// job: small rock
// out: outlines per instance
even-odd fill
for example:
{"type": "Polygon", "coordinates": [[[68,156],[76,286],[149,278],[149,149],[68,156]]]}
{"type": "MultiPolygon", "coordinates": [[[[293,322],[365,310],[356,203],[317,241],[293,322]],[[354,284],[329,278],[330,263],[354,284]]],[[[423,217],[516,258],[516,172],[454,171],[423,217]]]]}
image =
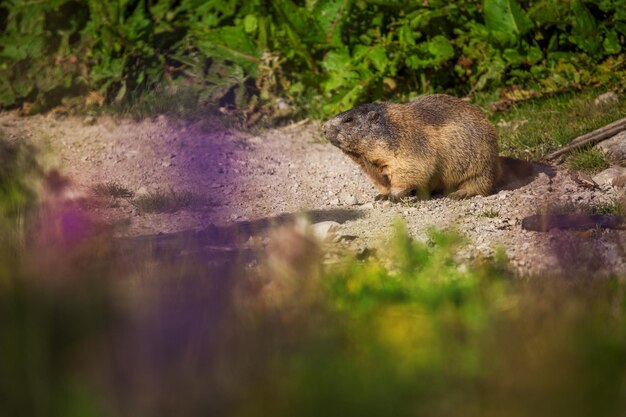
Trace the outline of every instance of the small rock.
{"type": "Polygon", "coordinates": [[[149,192],[145,186],[141,186],[135,193],[135,197],[143,197],[149,195],[149,192]]]}
{"type": "Polygon", "coordinates": [[[596,148],[600,150],[605,156],[607,160],[611,163],[621,165],[626,165],[626,131],[623,131],[609,139],[601,142],[596,145],[596,148]]]}
{"type": "Polygon", "coordinates": [[[333,198],[335,199],[331,199],[329,202],[330,205],[335,205],[335,206],[340,204],[340,202],[338,198],[333,198]]]}
{"type": "Polygon", "coordinates": [[[249,144],[258,145],[263,143],[263,142],[262,138],[258,136],[253,136],[255,137],[252,137],[247,140],[249,144]]]}
{"type": "Polygon", "coordinates": [[[374,208],[374,204],[371,202],[367,202],[369,203],[366,203],[360,206],[361,208],[366,209],[372,209],[374,208]]]}
{"type": "Polygon", "coordinates": [[[283,99],[282,98],[278,98],[276,101],[277,106],[278,110],[282,111],[286,111],[291,110],[291,106],[283,99]]]}
{"type": "Polygon", "coordinates": [[[348,195],[341,199],[343,200],[344,204],[349,205],[357,205],[358,203],[358,202],[357,198],[353,195],[348,195]]]}
{"type": "Polygon", "coordinates": [[[169,161],[163,161],[161,165],[164,167],[166,167],[166,168],[171,166],[173,164],[169,161]]]}
{"type": "Polygon", "coordinates": [[[381,204],[382,207],[389,207],[391,206],[391,202],[389,201],[383,201],[381,204]]]}
{"type": "Polygon", "coordinates": [[[593,181],[603,188],[607,188],[613,186],[613,181],[625,175],[626,175],[626,168],[617,166],[613,166],[601,172],[593,177],[593,181]]]}
{"type": "Polygon", "coordinates": [[[336,232],[340,229],[340,224],[336,222],[332,221],[325,221],[323,222],[316,223],[311,226],[311,230],[314,237],[320,241],[331,241],[335,238],[336,232]]]}
{"type": "Polygon", "coordinates": [[[550,177],[545,173],[544,172],[540,172],[537,176],[536,179],[537,181],[548,182],[550,181],[550,177]]]}
{"type": "Polygon", "coordinates": [[[600,95],[595,99],[594,104],[598,106],[601,105],[613,104],[618,102],[619,98],[617,94],[613,92],[608,92],[600,95]]]}

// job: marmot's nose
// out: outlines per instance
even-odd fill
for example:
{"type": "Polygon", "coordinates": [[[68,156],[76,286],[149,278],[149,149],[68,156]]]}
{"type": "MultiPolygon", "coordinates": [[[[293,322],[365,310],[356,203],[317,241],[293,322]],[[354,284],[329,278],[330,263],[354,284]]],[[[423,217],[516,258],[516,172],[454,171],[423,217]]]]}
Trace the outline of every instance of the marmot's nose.
{"type": "Polygon", "coordinates": [[[323,122],[322,129],[323,133],[326,135],[328,134],[329,126],[329,121],[328,121],[324,123],[323,122]]]}

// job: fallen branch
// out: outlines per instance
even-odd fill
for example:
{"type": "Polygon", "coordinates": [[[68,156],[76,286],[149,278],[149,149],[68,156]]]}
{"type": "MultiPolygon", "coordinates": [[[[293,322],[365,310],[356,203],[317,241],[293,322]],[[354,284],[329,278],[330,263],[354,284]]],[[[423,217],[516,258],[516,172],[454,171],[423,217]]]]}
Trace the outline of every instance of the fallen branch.
{"type": "Polygon", "coordinates": [[[546,160],[554,160],[573,150],[589,144],[594,144],[614,136],[622,131],[626,130],[626,117],[608,125],[576,138],[567,145],[556,151],[546,156],[546,160]]]}

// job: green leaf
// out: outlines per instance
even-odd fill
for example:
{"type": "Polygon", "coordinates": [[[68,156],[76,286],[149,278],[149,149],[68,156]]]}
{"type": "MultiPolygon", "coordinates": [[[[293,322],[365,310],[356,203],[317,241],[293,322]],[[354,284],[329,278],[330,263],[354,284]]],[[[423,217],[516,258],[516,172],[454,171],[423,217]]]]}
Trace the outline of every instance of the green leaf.
{"type": "Polygon", "coordinates": [[[328,46],[342,46],[341,33],[341,29],[349,4],[349,0],[329,0],[316,2],[311,14],[319,27],[318,32],[320,35],[319,41],[328,46]]]}
{"type": "Polygon", "coordinates": [[[341,71],[350,63],[351,57],[347,49],[342,49],[344,50],[331,51],[326,54],[321,64],[324,69],[329,73],[341,71]]]}
{"type": "Polygon", "coordinates": [[[127,89],[126,83],[124,82],[118,92],[114,100],[115,102],[119,102],[118,103],[122,101],[126,95],[127,89]]]}
{"type": "Polygon", "coordinates": [[[603,43],[604,50],[607,55],[617,54],[621,51],[621,47],[617,33],[613,29],[607,33],[603,43]]]}
{"type": "Polygon", "coordinates": [[[243,28],[234,26],[228,26],[208,31],[202,38],[198,40],[198,47],[206,56],[231,60],[245,69],[252,75],[256,77],[257,66],[259,62],[260,53],[252,40],[248,37],[243,28]]]}
{"type": "Polygon", "coordinates": [[[510,35],[514,35],[517,38],[529,32],[533,27],[532,22],[516,0],[484,0],[484,13],[486,25],[489,30],[493,32],[499,32],[510,35]]]}
{"type": "Polygon", "coordinates": [[[13,91],[10,86],[10,82],[4,77],[0,77],[0,106],[7,106],[11,105],[16,101],[16,97],[13,91]]]}
{"type": "Polygon", "coordinates": [[[601,51],[601,45],[602,39],[598,30],[598,26],[593,16],[581,0],[572,0],[571,7],[573,13],[572,22],[573,29],[570,38],[569,36],[570,41],[586,52],[591,55],[598,55],[601,51]]]}
{"type": "Polygon", "coordinates": [[[443,35],[437,35],[428,41],[418,44],[417,48],[419,52],[408,57],[406,61],[407,65],[412,69],[437,68],[454,57],[454,49],[448,40],[443,35]]]}
{"type": "Polygon", "coordinates": [[[500,59],[494,59],[494,61],[488,66],[486,71],[480,76],[474,88],[478,91],[483,90],[486,86],[488,82],[492,81],[496,81],[501,79],[506,67],[505,63],[500,59]]]}
{"type": "Polygon", "coordinates": [[[369,53],[367,55],[368,60],[370,61],[379,72],[384,73],[386,69],[389,62],[385,50],[386,49],[380,44],[370,49],[369,53]]]}
{"type": "Polygon", "coordinates": [[[245,16],[243,23],[245,32],[249,34],[251,34],[255,33],[258,28],[258,21],[255,15],[249,14],[245,16]]]}

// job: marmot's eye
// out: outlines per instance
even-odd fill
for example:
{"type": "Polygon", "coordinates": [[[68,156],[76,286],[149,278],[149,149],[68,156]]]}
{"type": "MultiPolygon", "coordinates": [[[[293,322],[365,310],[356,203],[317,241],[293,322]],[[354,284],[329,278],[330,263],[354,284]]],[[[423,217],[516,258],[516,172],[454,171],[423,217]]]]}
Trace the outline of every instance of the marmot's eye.
{"type": "Polygon", "coordinates": [[[353,117],[351,116],[347,117],[343,120],[343,123],[351,123],[353,121],[353,117]]]}

